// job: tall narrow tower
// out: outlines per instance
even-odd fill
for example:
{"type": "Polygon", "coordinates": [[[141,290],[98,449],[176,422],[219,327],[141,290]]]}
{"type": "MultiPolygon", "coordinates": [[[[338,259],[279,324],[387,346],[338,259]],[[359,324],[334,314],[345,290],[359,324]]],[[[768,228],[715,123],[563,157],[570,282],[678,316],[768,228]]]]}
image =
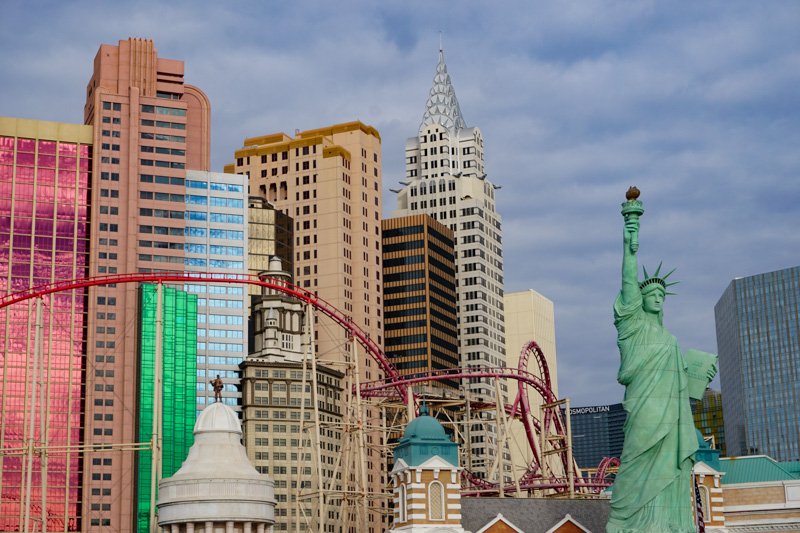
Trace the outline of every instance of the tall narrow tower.
{"type": "MultiPolygon", "coordinates": [[[[183,61],[159,58],[152,40],[128,39],[115,45],[102,45],[95,58],[93,74],[87,87],[84,121],[92,125],[95,150],[91,196],[91,227],[89,272],[91,276],[140,272],[185,271],[189,258],[185,246],[188,223],[186,169],[209,170],[210,104],[201,90],[184,83],[183,61]]],[[[114,445],[137,442],[137,319],[138,293],[135,284],[112,284],[89,289],[85,399],[85,439],[96,446],[85,457],[92,466],[84,471],[83,512],[85,530],[130,532],[135,520],[134,509],[135,456],[129,446],[113,449],[114,445]]]]}
{"type": "MultiPolygon", "coordinates": [[[[444,52],[440,50],[436,72],[417,136],[408,139],[406,143],[406,176],[398,196],[397,216],[426,213],[454,231],[458,289],[459,346],[461,366],[492,367],[505,366],[505,344],[503,298],[503,272],[500,215],[496,212],[495,195],[496,187],[488,180],[484,166],[484,143],[479,127],[466,127],[444,59],[444,52]]],[[[497,448],[494,432],[489,429],[493,424],[486,424],[483,429],[471,432],[472,450],[466,465],[478,475],[487,473],[497,448]]],[[[468,385],[472,397],[485,399],[494,396],[495,392],[491,384],[478,379],[468,385]]]]}

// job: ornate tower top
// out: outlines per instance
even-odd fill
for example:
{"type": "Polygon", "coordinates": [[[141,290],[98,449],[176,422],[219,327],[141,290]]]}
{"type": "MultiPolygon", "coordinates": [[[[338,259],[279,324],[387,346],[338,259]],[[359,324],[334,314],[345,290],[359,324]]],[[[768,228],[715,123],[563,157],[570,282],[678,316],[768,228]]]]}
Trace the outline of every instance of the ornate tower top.
{"type": "Polygon", "coordinates": [[[433,124],[440,124],[449,130],[466,129],[466,124],[462,115],[450,77],[445,63],[443,51],[440,47],[437,68],[432,87],[426,104],[426,108],[420,128],[433,124]]]}
{"type": "Polygon", "coordinates": [[[394,451],[395,460],[402,459],[407,465],[415,467],[423,464],[434,456],[438,456],[455,467],[458,467],[458,445],[449,438],[440,422],[435,418],[429,415],[427,407],[424,403],[420,408],[420,415],[408,424],[403,435],[394,451]]]}

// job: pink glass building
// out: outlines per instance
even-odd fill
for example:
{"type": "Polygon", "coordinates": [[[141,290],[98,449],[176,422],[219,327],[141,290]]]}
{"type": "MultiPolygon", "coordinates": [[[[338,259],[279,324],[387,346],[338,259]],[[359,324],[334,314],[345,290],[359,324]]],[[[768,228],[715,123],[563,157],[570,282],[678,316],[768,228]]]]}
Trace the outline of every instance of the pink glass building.
{"type": "MultiPolygon", "coordinates": [[[[44,520],[48,531],[79,531],[81,490],[83,470],[78,450],[70,447],[81,445],[83,420],[82,374],[86,343],[87,306],[85,289],[46,295],[41,302],[41,329],[39,348],[34,345],[36,337],[36,300],[21,302],[0,311],[0,449],[0,531],[19,531],[41,531],[44,520]],[[24,448],[32,439],[35,452],[47,452],[24,455],[24,448]],[[29,492],[30,505],[23,505],[29,492]]],[[[87,126],[0,117],[0,290],[5,294],[55,281],[86,277],[89,257],[89,191],[91,179],[93,130],[87,126]]]]}

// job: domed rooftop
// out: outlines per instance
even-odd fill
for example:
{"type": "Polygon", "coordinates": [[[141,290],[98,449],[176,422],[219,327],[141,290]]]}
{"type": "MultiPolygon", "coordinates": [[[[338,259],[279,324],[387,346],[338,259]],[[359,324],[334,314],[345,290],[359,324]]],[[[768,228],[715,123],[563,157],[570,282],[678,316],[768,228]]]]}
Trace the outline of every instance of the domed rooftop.
{"type": "Polygon", "coordinates": [[[408,424],[404,433],[394,451],[395,460],[403,460],[408,466],[419,466],[432,457],[437,456],[454,466],[458,466],[458,445],[450,439],[440,422],[434,417],[429,415],[428,407],[423,403],[419,410],[419,416],[408,424]]]}
{"type": "Polygon", "coordinates": [[[159,525],[230,521],[270,525],[274,523],[274,509],[276,502],[274,496],[273,481],[256,470],[247,458],[245,447],[241,444],[242,430],[236,413],[222,402],[215,402],[205,408],[197,419],[194,430],[195,441],[181,467],[173,476],[160,480],[158,493],[159,525]]]}
{"type": "Polygon", "coordinates": [[[443,427],[435,418],[430,416],[427,405],[423,404],[419,410],[419,416],[408,424],[404,432],[403,438],[412,438],[426,440],[436,440],[445,439],[449,440],[443,427]]]}
{"type": "Polygon", "coordinates": [[[231,409],[221,402],[215,402],[204,409],[201,413],[196,422],[194,429],[194,434],[213,432],[238,433],[241,437],[242,432],[239,420],[235,412],[231,409]]]}

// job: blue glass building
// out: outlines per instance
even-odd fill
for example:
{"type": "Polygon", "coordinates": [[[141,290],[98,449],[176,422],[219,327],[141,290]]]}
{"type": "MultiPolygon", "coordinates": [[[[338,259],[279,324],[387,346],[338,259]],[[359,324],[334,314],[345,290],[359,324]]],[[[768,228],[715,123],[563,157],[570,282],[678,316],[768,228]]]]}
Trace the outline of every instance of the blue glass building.
{"type": "Polygon", "coordinates": [[[570,408],[570,417],[574,458],[580,468],[595,468],[604,457],[620,457],[622,452],[624,438],[623,427],[627,415],[621,403],[618,404],[570,408]]]}
{"type": "Polygon", "coordinates": [[[800,266],[782,270],[734,279],[715,306],[716,328],[727,451],[730,456],[764,454],[780,461],[800,461],[800,340],[798,334],[800,327],[800,266]]]}

